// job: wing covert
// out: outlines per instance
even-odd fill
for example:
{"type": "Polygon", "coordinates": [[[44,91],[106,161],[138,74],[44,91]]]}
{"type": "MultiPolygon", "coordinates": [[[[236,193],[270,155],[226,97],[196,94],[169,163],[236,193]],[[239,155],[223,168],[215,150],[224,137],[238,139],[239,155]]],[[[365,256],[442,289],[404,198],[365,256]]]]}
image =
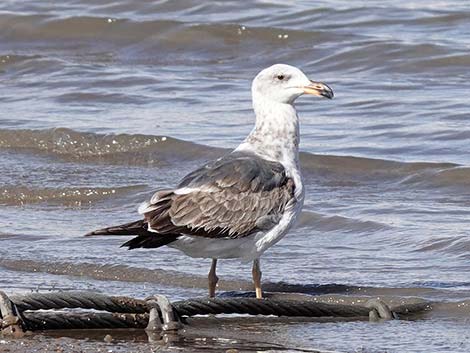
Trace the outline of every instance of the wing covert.
{"type": "Polygon", "coordinates": [[[289,202],[294,201],[294,192],[295,186],[293,180],[287,177],[282,164],[266,160],[254,155],[238,153],[232,153],[215,161],[209,163],[187,175],[175,190],[160,190],[155,193],[148,205],[142,210],[151,230],[163,234],[180,234],[218,238],[240,238],[273,226],[278,222],[289,202]]]}

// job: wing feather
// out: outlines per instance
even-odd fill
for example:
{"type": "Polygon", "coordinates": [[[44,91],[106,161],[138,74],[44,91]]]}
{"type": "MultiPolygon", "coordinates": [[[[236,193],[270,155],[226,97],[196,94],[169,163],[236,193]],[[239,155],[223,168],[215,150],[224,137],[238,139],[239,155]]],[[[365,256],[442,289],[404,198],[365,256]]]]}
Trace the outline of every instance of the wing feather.
{"type": "Polygon", "coordinates": [[[257,156],[239,153],[232,153],[189,174],[181,182],[178,189],[172,190],[161,190],[156,192],[145,210],[144,216],[148,222],[150,230],[163,234],[182,234],[215,238],[241,238],[273,226],[278,222],[288,203],[294,201],[294,190],[295,186],[293,180],[287,177],[284,167],[279,163],[265,160],[257,156]]]}

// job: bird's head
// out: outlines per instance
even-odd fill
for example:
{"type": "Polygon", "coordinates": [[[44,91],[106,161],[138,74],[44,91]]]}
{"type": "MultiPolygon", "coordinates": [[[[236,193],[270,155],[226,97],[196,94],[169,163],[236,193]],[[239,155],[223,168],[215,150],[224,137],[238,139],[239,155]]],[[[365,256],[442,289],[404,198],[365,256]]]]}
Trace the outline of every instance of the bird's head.
{"type": "Polygon", "coordinates": [[[292,104],[298,97],[304,94],[308,94],[325,97],[331,99],[334,95],[332,89],[327,85],[323,83],[310,80],[302,71],[295,67],[283,64],[276,64],[261,71],[254,79],[252,85],[252,93],[254,99],[261,98],[275,102],[292,104]]]}

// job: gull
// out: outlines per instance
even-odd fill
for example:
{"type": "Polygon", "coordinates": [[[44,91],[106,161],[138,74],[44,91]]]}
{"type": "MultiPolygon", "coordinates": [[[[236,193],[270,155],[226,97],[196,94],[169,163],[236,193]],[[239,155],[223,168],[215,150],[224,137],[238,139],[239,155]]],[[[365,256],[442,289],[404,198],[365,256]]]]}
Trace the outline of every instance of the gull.
{"type": "Polygon", "coordinates": [[[333,92],[328,85],[310,80],[299,68],[283,64],[276,64],[261,71],[252,82],[252,103],[256,118],[255,126],[242,143],[231,152],[202,166],[185,176],[175,188],[168,188],[157,190],[149,200],[140,205],[138,211],[144,219],[125,224],[94,231],[86,235],[134,235],[135,237],[121,245],[129,249],[144,248],[156,248],[166,245],[177,249],[194,258],[211,258],[212,262],[208,277],[209,297],[214,297],[217,283],[216,267],[218,259],[239,258],[243,261],[253,261],[252,276],[257,298],[262,298],[260,256],[269,248],[281,240],[291,228],[302,209],[305,195],[299,163],[299,120],[294,104],[295,100],[304,94],[333,98],[333,92]]]}

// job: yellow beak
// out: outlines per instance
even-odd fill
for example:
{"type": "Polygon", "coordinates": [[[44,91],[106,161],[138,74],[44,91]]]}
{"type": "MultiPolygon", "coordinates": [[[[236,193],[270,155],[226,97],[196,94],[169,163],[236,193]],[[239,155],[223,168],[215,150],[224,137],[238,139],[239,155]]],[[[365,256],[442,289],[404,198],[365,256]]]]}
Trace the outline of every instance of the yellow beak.
{"type": "Polygon", "coordinates": [[[333,90],[330,87],[324,83],[312,81],[310,81],[311,83],[307,86],[302,87],[302,90],[303,88],[305,94],[309,94],[319,96],[325,97],[331,100],[334,96],[333,90]]]}

